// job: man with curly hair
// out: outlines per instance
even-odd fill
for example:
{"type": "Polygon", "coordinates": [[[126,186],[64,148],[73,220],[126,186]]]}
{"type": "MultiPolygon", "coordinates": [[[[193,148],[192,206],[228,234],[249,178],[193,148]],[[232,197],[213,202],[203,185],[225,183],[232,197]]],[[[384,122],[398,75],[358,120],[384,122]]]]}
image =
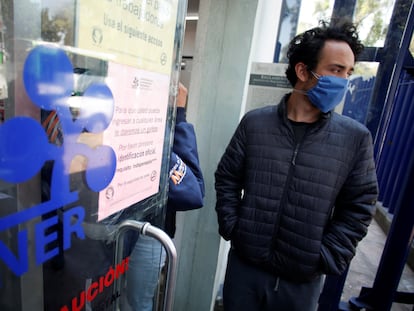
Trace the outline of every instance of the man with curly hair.
{"type": "Polygon", "coordinates": [[[287,55],[289,62],[286,74],[294,89],[277,104],[253,110],[243,116],[215,171],[217,200],[216,205],[220,235],[231,242],[223,292],[224,311],[261,310],[312,311],[316,309],[324,274],[338,275],[344,272],[354,255],[357,244],[365,236],[375,210],[378,188],[373,156],[372,137],[367,128],[356,121],[332,111],[341,101],[347,90],[349,76],[353,73],[355,61],[363,46],[358,38],[355,25],[347,21],[323,22],[317,27],[298,35],[291,41],[287,55]]]}

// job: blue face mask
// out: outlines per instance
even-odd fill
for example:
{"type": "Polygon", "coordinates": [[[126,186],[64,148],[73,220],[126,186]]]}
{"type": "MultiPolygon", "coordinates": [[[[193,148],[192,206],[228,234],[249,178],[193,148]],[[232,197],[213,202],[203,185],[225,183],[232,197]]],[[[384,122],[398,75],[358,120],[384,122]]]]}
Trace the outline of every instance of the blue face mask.
{"type": "Polygon", "coordinates": [[[313,105],[325,113],[332,110],[340,103],[344,96],[348,88],[348,79],[338,77],[334,76],[320,76],[315,73],[311,72],[315,77],[318,81],[316,85],[307,91],[306,90],[306,94],[313,105]]]}

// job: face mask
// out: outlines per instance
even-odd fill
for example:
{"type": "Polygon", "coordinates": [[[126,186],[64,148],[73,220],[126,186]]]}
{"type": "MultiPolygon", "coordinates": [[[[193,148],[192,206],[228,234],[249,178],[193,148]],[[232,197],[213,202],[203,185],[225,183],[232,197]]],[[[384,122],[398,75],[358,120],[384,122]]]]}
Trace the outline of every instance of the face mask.
{"type": "Polygon", "coordinates": [[[348,88],[348,79],[338,77],[334,76],[320,76],[316,74],[311,71],[311,72],[318,80],[317,84],[305,93],[308,97],[311,103],[323,112],[325,113],[332,110],[340,103],[346,92],[348,88]]]}

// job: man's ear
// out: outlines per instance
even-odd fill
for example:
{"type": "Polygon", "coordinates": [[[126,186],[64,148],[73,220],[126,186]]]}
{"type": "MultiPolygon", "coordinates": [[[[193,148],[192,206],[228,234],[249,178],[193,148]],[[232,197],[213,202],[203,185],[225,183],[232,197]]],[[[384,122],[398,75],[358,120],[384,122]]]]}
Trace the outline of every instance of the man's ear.
{"type": "Polygon", "coordinates": [[[296,75],[301,82],[305,82],[308,81],[309,77],[309,72],[306,65],[304,63],[300,62],[295,65],[295,69],[296,75]]]}

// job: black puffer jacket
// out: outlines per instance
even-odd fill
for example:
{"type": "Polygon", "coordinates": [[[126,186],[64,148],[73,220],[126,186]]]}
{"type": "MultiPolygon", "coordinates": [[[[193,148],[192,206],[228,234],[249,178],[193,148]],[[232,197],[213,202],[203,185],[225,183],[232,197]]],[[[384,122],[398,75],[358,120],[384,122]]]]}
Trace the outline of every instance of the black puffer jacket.
{"type": "Polygon", "coordinates": [[[220,233],[224,239],[231,240],[232,246],[241,257],[283,278],[301,282],[310,280],[321,274],[339,274],[343,272],[354,255],[357,243],[365,236],[374,212],[377,195],[377,182],[373,158],[371,133],[363,126],[350,118],[333,113],[324,114],[319,121],[310,128],[301,142],[295,142],[293,130],[287,118],[285,97],[280,105],[267,107],[248,112],[241,121],[215,172],[217,199],[216,207],[220,233]]]}

